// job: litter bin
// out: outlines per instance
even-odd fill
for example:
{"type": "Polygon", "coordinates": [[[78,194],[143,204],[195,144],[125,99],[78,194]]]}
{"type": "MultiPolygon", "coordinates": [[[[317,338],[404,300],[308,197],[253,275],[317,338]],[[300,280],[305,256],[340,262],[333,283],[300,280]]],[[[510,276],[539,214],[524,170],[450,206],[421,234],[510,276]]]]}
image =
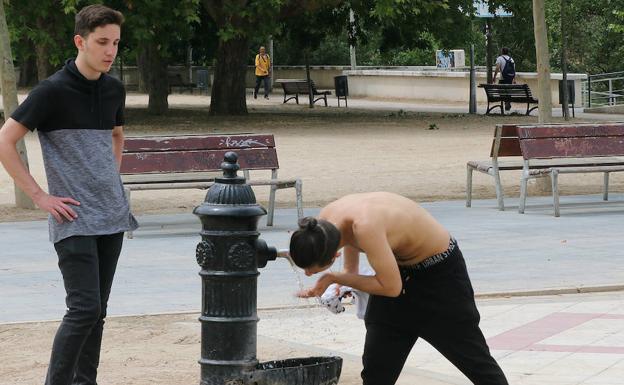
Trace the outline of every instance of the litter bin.
{"type": "Polygon", "coordinates": [[[342,98],[345,102],[345,106],[348,107],[347,103],[348,91],[348,83],[346,75],[340,75],[334,77],[335,91],[336,96],[338,100],[338,106],[340,106],[340,101],[342,98]]]}
{"type": "Polygon", "coordinates": [[[208,88],[209,84],[208,70],[197,70],[197,87],[199,88],[200,94],[204,91],[207,93],[208,88]]]}
{"type": "MultiPolygon", "coordinates": [[[[568,100],[568,106],[570,106],[571,104],[573,117],[575,117],[574,107],[575,101],[575,95],[574,80],[567,80],[568,100]]],[[[559,102],[562,106],[562,113],[563,111],[563,90],[564,85],[563,80],[559,80],[559,102]]]]}

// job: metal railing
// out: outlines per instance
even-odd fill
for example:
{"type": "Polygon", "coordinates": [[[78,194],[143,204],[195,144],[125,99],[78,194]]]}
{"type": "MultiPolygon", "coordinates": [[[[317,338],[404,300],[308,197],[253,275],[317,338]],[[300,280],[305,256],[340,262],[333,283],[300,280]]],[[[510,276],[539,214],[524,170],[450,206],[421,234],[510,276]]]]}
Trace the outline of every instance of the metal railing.
{"type": "Polygon", "coordinates": [[[582,80],[581,85],[584,106],[588,107],[610,106],[624,104],[624,71],[620,72],[616,72],[593,75],[588,75],[587,79],[582,80]]]}

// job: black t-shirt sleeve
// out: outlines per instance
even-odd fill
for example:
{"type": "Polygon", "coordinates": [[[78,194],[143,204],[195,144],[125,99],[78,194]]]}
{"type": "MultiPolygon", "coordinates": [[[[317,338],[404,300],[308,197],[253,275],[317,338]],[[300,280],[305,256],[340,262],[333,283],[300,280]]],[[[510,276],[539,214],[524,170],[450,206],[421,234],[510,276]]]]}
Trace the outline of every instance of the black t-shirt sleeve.
{"type": "Polygon", "coordinates": [[[125,122],[124,118],[125,106],[126,93],[124,88],[122,86],[121,94],[122,92],[122,96],[121,100],[120,105],[116,113],[115,120],[115,126],[123,126],[125,122]]]}
{"type": "Polygon", "coordinates": [[[40,127],[51,115],[53,109],[52,104],[54,98],[52,84],[48,81],[45,80],[31,90],[27,97],[18,107],[10,117],[14,119],[32,131],[40,127]]]}

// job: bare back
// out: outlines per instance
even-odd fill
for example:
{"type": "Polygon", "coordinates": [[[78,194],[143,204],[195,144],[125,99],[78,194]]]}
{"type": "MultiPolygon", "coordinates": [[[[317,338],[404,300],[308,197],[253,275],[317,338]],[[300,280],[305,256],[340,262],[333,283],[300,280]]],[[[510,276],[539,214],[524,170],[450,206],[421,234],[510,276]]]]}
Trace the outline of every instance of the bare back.
{"type": "Polygon", "coordinates": [[[373,192],[347,195],[331,203],[321,210],[319,217],[333,223],[340,229],[342,237],[341,246],[350,246],[366,253],[360,245],[362,241],[357,239],[366,236],[366,233],[356,232],[352,229],[359,227],[374,228],[374,232],[384,232],[389,245],[399,265],[410,265],[415,264],[431,256],[446,250],[449,244],[449,232],[440,224],[424,209],[412,200],[393,193],[383,192],[373,192]]]}

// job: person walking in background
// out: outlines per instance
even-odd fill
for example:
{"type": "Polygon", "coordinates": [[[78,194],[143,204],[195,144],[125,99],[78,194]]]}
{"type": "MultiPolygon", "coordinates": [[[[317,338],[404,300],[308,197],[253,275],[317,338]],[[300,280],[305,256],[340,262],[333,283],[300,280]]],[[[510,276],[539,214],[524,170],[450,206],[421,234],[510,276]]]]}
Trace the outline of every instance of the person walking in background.
{"type": "MultiPolygon", "coordinates": [[[[501,50],[501,55],[497,57],[494,75],[492,81],[495,82],[499,72],[501,74],[499,84],[515,84],[515,78],[516,74],[515,69],[515,63],[513,59],[509,53],[509,49],[504,46],[501,50]]],[[[505,107],[506,111],[511,109],[511,103],[506,102],[505,107]]]]}
{"type": "Polygon", "coordinates": [[[264,88],[264,98],[267,99],[269,98],[269,93],[270,83],[269,85],[271,63],[269,55],[267,54],[264,46],[261,46],[258,53],[255,58],[255,69],[256,81],[254,91],[254,99],[256,99],[259,89],[261,81],[263,82],[264,88]]]}
{"type": "Polygon", "coordinates": [[[129,208],[119,173],[124,143],[123,127],[124,121],[125,91],[122,82],[106,74],[117,56],[123,14],[102,5],[89,5],[76,14],[73,40],[78,52],[76,58],[67,60],[64,67],[32,90],[26,99],[6,121],[0,130],[0,160],[17,185],[28,195],[39,208],[49,213],[49,237],[56,251],[66,293],[65,298],[67,309],[54,339],[45,385],[95,385],[99,361],[104,321],[108,301],[125,231],[136,229],[138,225],[129,208]],[[48,193],[43,190],[21,162],[15,144],[30,131],[38,131],[48,183],[48,193]]]}

